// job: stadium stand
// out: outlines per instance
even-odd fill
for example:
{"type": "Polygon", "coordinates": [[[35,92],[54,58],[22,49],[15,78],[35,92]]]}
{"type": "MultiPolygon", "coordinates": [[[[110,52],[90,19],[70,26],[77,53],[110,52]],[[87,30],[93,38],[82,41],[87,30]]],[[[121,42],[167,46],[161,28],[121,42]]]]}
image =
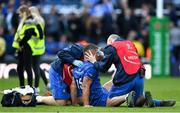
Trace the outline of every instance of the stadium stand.
{"type": "MultiPolygon", "coordinates": [[[[13,56],[14,51],[11,47],[15,31],[16,31],[18,23],[18,16],[16,12],[17,9],[20,5],[25,4],[30,6],[33,5],[38,6],[46,22],[46,52],[42,59],[43,60],[53,60],[53,59],[58,50],[62,49],[66,47],[72,43],[80,41],[85,41],[97,44],[98,45],[105,45],[107,37],[111,34],[114,33],[118,34],[126,39],[130,39],[134,41],[143,44],[140,51],[144,50],[144,53],[140,56],[146,58],[149,46],[149,21],[151,16],[155,14],[155,8],[156,4],[154,0],[135,0],[0,0],[0,28],[3,29],[0,35],[6,42],[6,53],[2,60],[15,60],[13,56]],[[48,57],[49,55],[53,57],[48,57]]],[[[176,64],[176,68],[173,68],[172,72],[174,75],[178,75],[178,66],[180,63],[180,51],[178,51],[180,47],[180,35],[178,31],[180,30],[180,4],[179,0],[165,0],[165,7],[163,11],[165,15],[169,16],[171,22],[170,31],[171,40],[170,38],[171,49],[171,65],[176,64]]]]}

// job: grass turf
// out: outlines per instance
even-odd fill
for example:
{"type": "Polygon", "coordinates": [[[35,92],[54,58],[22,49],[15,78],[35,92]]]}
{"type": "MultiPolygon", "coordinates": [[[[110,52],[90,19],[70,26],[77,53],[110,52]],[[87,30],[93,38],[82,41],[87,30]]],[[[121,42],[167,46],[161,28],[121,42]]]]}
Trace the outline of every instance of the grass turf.
{"type": "MultiPolygon", "coordinates": [[[[145,80],[145,90],[150,90],[152,93],[154,98],[161,99],[174,99],[177,101],[175,106],[173,107],[168,107],[144,108],[146,107],[140,108],[128,108],[125,103],[122,106],[118,107],[98,107],[86,108],[79,106],[73,107],[75,106],[54,106],[38,105],[35,107],[4,107],[0,106],[0,112],[180,112],[180,78],[161,77],[157,77],[150,80],[145,80]]],[[[18,78],[16,77],[11,77],[10,79],[4,80],[6,79],[1,79],[0,82],[0,91],[1,91],[8,88],[12,88],[18,86],[18,78]]],[[[101,76],[101,82],[104,83],[110,79],[110,77],[105,76],[101,76]]],[[[43,90],[43,85],[42,80],[40,84],[41,90],[42,92],[43,90]]],[[[2,94],[0,94],[0,99],[2,98],[2,94]]]]}

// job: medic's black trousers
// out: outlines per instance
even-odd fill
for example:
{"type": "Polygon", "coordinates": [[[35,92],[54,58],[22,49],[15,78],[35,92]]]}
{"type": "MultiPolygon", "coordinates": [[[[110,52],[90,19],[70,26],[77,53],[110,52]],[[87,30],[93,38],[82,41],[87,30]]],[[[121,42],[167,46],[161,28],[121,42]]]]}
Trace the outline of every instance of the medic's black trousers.
{"type": "Polygon", "coordinates": [[[24,69],[27,73],[28,85],[30,85],[32,87],[33,80],[32,77],[32,71],[31,67],[32,61],[32,53],[31,49],[29,45],[24,46],[20,51],[19,49],[18,55],[18,59],[17,72],[19,77],[20,87],[21,87],[25,86],[24,73],[24,69]]]}

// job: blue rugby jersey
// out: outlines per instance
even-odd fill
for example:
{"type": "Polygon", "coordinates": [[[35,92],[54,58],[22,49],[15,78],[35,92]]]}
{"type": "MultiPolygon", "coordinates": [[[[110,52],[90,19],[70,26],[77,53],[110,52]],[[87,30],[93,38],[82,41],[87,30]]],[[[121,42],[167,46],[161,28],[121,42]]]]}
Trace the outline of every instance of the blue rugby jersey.
{"type": "Polygon", "coordinates": [[[82,66],[78,68],[79,67],[74,68],[73,73],[73,74],[77,88],[77,90],[78,96],[82,96],[82,88],[83,78],[85,77],[89,77],[92,81],[92,83],[90,89],[90,98],[89,96],[90,105],[97,106],[106,106],[106,102],[108,94],[108,92],[102,87],[100,82],[99,73],[96,69],[93,64],[87,61],[86,60],[82,66]]]}

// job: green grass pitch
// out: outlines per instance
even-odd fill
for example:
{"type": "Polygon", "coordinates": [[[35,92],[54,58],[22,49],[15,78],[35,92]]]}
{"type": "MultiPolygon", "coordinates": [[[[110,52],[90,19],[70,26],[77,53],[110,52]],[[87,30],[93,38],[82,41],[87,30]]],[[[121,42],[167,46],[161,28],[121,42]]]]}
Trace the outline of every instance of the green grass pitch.
{"type": "MultiPolygon", "coordinates": [[[[152,108],[145,108],[147,107],[139,108],[128,108],[125,103],[122,106],[118,107],[98,107],[86,108],[79,106],[73,107],[75,106],[54,106],[38,105],[35,107],[2,107],[0,104],[0,112],[54,112],[58,113],[63,112],[163,112],[161,113],[168,112],[180,112],[180,78],[160,77],[156,77],[149,80],[145,80],[145,90],[150,90],[152,93],[154,98],[161,99],[174,99],[176,100],[176,104],[174,107],[170,107],[152,108]]],[[[0,82],[0,91],[4,90],[4,89],[16,87],[18,86],[18,78],[16,77],[11,77],[10,79],[4,80],[6,79],[1,79],[0,82]]],[[[101,76],[101,82],[104,83],[110,79],[110,77],[105,76],[101,76]]],[[[42,80],[40,84],[41,90],[43,93],[43,85],[42,80]]],[[[2,98],[2,94],[0,94],[0,99],[2,98]]]]}

